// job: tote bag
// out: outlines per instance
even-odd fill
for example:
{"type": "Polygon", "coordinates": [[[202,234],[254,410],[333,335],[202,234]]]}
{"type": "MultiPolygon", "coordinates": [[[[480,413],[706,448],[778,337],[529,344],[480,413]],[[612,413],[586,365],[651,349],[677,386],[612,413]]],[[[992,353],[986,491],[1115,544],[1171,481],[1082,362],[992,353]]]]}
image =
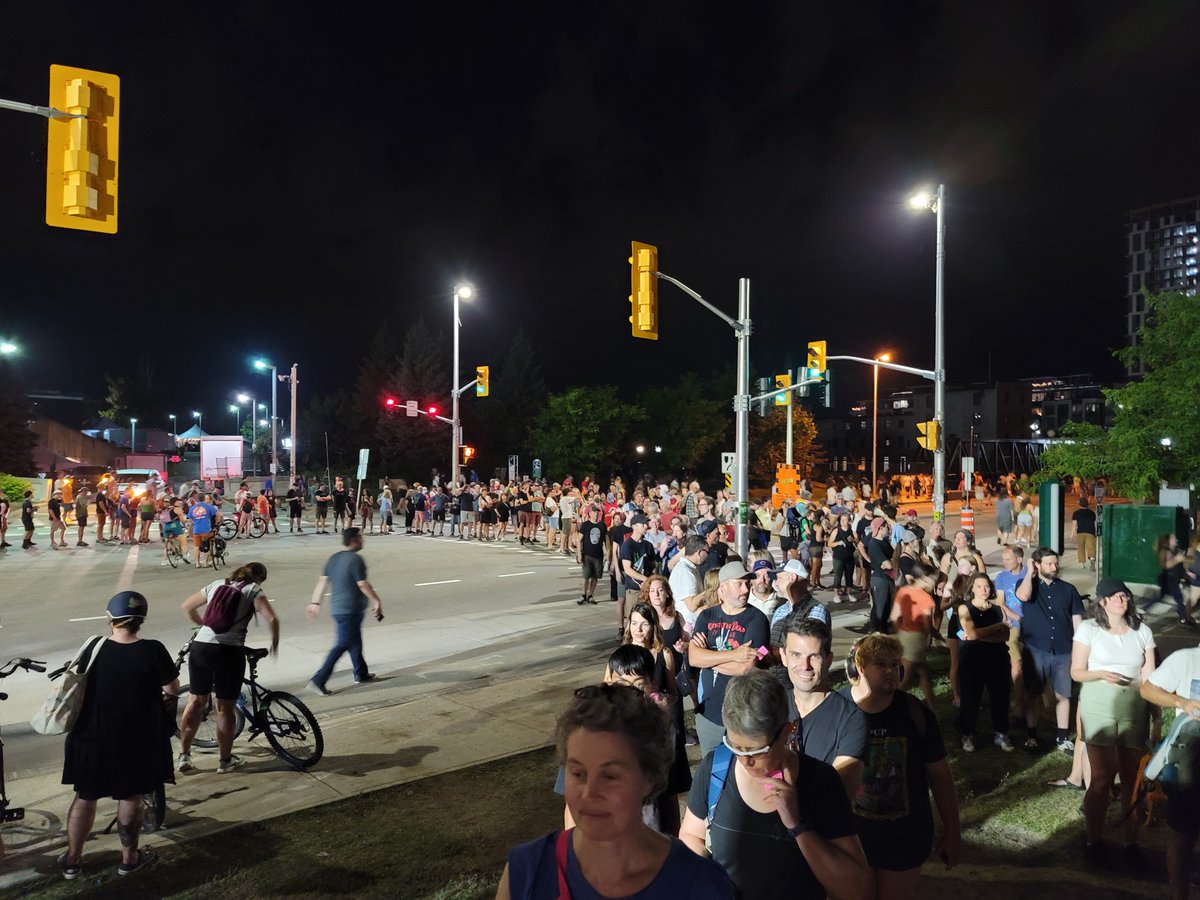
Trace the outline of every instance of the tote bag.
{"type": "Polygon", "coordinates": [[[97,635],[86,642],[65,670],[54,690],[31,719],[31,727],[37,733],[45,735],[63,734],[71,730],[81,711],[85,694],[88,673],[101,645],[106,638],[97,635]]]}

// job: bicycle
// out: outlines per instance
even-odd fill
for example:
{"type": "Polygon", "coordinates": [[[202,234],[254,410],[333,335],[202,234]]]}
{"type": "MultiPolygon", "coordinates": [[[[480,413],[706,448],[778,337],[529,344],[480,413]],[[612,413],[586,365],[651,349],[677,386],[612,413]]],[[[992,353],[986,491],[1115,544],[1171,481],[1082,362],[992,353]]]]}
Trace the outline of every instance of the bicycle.
{"type": "MultiPolygon", "coordinates": [[[[223,520],[218,527],[218,533],[226,540],[234,540],[237,534],[241,515],[247,515],[243,514],[235,514],[235,518],[223,520]]],[[[250,537],[256,539],[261,537],[267,532],[268,526],[267,519],[257,513],[253,513],[248,531],[250,537]]]]}
{"type": "MultiPolygon", "coordinates": [[[[216,534],[209,534],[202,542],[197,552],[201,558],[207,553],[211,561],[213,570],[217,570],[223,565],[228,565],[226,552],[227,548],[226,540],[216,534]]],[[[168,551],[168,560],[170,560],[170,551],[168,551]]]]}
{"type": "MultiPolygon", "coordinates": [[[[244,680],[245,689],[240,693],[235,710],[234,740],[240,736],[249,722],[249,741],[262,734],[279,757],[298,770],[306,770],[317,764],[323,755],[324,746],[323,735],[315,716],[300,699],[289,693],[266,689],[258,683],[257,663],[269,654],[268,649],[244,647],[250,671],[244,680]]],[[[217,749],[214,705],[211,696],[192,744],[199,749],[217,749]]],[[[194,640],[194,634],[179,652],[177,662],[181,666],[194,640]]]]}
{"type": "MultiPolygon", "coordinates": [[[[0,739],[0,823],[24,820],[25,808],[10,806],[5,787],[3,747],[3,741],[0,739]]],[[[45,672],[45,663],[27,658],[14,658],[0,668],[0,679],[10,676],[19,668],[34,672],[45,672]]],[[[7,700],[8,693],[0,692],[0,701],[7,700]]],[[[4,853],[0,848],[0,857],[4,853]]]]}

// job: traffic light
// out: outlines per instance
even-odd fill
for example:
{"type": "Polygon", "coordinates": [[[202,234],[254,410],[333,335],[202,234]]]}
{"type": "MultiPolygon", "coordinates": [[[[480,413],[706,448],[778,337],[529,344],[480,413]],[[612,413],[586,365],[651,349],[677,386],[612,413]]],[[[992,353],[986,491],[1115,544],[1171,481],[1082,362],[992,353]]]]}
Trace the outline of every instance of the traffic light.
{"type": "MultiPolygon", "coordinates": [[[[792,382],[791,373],[787,373],[774,376],[774,388],[787,388],[791,386],[792,382]]],[[[775,396],[774,401],[774,405],[779,406],[785,406],[790,405],[791,392],[783,392],[775,396]]]]}
{"type": "Polygon", "coordinates": [[[475,454],[475,449],[471,446],[463,445],[461,448],[462,464],[468,464],[475,454]]]}
{"type": "Polygon", "coordinates": [[[384,405],[386,410],[390,411],[394,410],[397,405],[397,399],[392,396],[387,396],[384,400],[384,405]]]}
{"type": "Polygon", "coordinates": [[[823,396],[822,401],[825,408],[832,408],[832,383],[831,372],[827,370],[825,373],[825,383],[823,386],[823,396]]]}
{"type": "Polygon", "coordinates": [[[118,144],[120,101],[120,79],[117,75],[52,64],[50,68],[49,106],[71,116],[49,118],[46,178],[46,223],[51,226],[113,234],[117,230],[118,144]]]}
{"type": "Polygon", "coordinates": [[[631,292],[629,298],[631,308],[632,337],[653,340],[658,340],[658,251],[656,246],[633,240],[631,255],[629,259],[631,267],[631,292]]]}
{"type": "Polygon", "coordinates": [[[938,423],[935,419],[917,423],[917,428],[921,435],[918,439],[919,446],[926,450],[935,451],[938,449],[940,440],[940,431],[938,423]]]}
{"type": "Polygon", "coordinates": [[[427,412],[431,415],[437,415],[439,411],[437,405],[430,405],[427,412]]]}
{"type": "Polygon", "coordinates": [[[476,383],[475,388],[476,396],[481,397],[485,397],[489,395],[490,388],[489,383],[489,366],[478,366],[476,369],[476,383]]]}
{"type": "Polygon", "coordinates": [[[807,348],[807,379],[822,379],[827,368],[826,355],[827,357],[826,341],[810,341],[807,348]]]}
{"type": "Polygon", "coordinates": [[[773,379],[766,377],[760,377],[757,381],[757,393],[760,397],[755,404],[757,414],[762,417],[768,416],[768,397],[762,396],[771,390],[773,385],[773,379]]]}

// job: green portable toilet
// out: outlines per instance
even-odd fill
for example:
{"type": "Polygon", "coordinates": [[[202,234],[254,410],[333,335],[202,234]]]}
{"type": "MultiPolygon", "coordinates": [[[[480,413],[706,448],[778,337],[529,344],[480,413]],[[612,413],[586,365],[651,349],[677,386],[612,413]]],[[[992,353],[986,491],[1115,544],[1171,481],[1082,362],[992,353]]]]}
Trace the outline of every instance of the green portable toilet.
{"type": "Polygon", "coordinates": [[[1182,546],[1186,546],[1188,535],[1188,520],[1182,509],[1172,506],[1150,506],[1106,504],[1103,508],[1102,561],[1103,576],[1116,578],[1129,582],[1157,584],[1160,568],[1156,547],[1158,539],[1164,534],[1175,533],[1182,546]]]}

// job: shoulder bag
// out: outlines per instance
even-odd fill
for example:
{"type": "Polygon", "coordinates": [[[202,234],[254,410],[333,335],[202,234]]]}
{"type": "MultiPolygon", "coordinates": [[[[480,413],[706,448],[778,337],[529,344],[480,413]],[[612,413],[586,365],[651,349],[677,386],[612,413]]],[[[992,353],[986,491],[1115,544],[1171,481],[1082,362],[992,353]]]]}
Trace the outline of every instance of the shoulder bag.
{"type": "Polygon", "coordinates": [[[100,647],[107,638],[96,636],[87,641],[73,659],[62,671],[62,678],[54,690],[31,719],[31,727],[37,733],[45,735],[57,735],[69,732],[76,722],[83,705],[88,674],[100,647]]]}

